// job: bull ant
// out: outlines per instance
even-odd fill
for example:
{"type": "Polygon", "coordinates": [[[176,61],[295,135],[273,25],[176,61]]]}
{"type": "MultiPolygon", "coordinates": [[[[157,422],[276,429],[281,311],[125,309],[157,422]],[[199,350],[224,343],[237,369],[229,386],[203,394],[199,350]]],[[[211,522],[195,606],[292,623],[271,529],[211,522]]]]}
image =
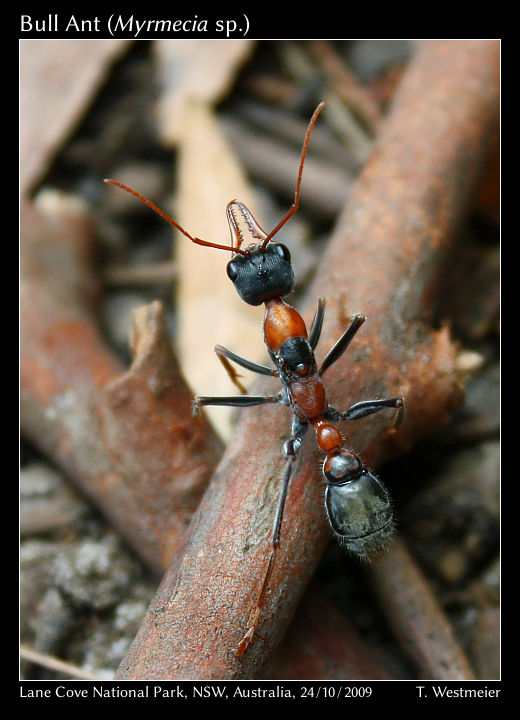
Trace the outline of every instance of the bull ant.
{"type": "Polygon", "coordinates": [[[229,397],[197,396],[194,400],[194,414],[205,405],[247,407],[268,403],[276,403],[290,407],[293,414],[291,435],[284,445],[286,464],[271,538],[271,553],[258,603],[249,618],[249,628],[237,649],[239,655],[243,654],[251,642],[259,619],[280,538],[284,507],[295,459],[309,425],[314,426],[318,446],[324,454],[323,473],[326,484],[325,495],[325,508],[333,533],[347,550],[361,558],[370,558],[381,552],[388,543],[393,531],[393,515],[390,497],[385,487],[355,452],[343,446],[341,433],[331,422],[356,420],[388,408],[399,409],[396,424],[401,423],[404,413],[404,398],[360,401],[343,412],[328,403],[323,380],[324,374],[343,354],[366,318],[360,314],[353,316],[351,324],[328,353],[319,369],[314,354],[321,332],[327,302],[321,297],[309,334],[301,315],[282,299],[292,291],[295,280],[288,247],[272,240],[298,209],[303,168],[311,133],[323,106],[323,101],[317,107],[309,123],[303,144],[293,205],[269,234],[262,229],[246,206],[234,199],[227,205],[226,212],[232,239],[232,245],[222,245],[193,237],[149,200],[129,187],[112,180],[104,180],[133,194],[193,242],[203,246],[231,251],[233,255],[227,266],[227,274],[241,298],[250,305],[265,305],[263,332],[268,353],[274,364],[274,369],[248,360],[221,346],[216,346],[215,351],[232,381],[242,394],[229,397]],[[262,396],[247,395],[230,361],[255,373],[279,378],[283,387],[278,394],[262,396]],[[239,226],[239,217],[255,242],[244,248],[242,231],[239,226]]]}

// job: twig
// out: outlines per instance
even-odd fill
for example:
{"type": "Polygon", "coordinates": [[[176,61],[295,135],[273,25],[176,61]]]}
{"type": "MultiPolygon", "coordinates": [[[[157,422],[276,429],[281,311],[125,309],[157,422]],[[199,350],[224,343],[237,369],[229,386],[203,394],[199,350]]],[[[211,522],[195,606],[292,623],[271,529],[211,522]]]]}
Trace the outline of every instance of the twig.
{"type": "Polygon", "coordinates": [[[76,666],[50,655],[40,653],[24,645],[20,645],[20,655],[21,659],[40,665],[57,673],[64,674],[77,679],[90,680],[100,680],[99,676],[97,676],[76,666]]]}
{"type": "Polygon", "coordinates": [[[273,660],[262,672],[261,678],[287,680],[295,679],[332,680],[387,680],[393,678],[360,636],[353,625],[318,586],[312,584],[305,596],[285,637],[283,643],[273,660]]]}
{"type": "MultiPolygon", "coordinates": [[[[336,86],[332,85],[324,90],[322,94],[327,103],[326,113],[332,126],[343,140],[360,164],[365,162],[371,150],[372,142],[364,128],[358,121],[348,105],[341,102],[336,86]]],[[[282,57],[288,69],[299,81],[300,85],[317,86],[321,78],[320,73],[303,48],[295,44],[288,43],[283,45],[281,49],[282,57]]]]}
{"type": "Polygon", "coordinates": [[[382,120],[382,114],[380,106],[371,93],[361,85],[356,77],[337,54],[330,42],[313,40],[309,43],[311,52],[318,62],[324,73],[329,79],[337,95],[351,107],[363,121],[372,134],[376,134],[382,120]]]}
{"type": "Polygon", "coordinates": [[[191,394],[180,375],[159,302],[145,308],[136,316],[133,366],[126,372],[104,343],[93,319],[93,300],[98,291],[91,268],[93,238],[83,213],[59,211],[52,216],[41,214],[31,202],[22,207],[21,256],[22,291],[21,302],[21,421],[23,433],[68,473],[105,513],[119,531],[150,567],[161,573],[177,549],[222,448],[205,418],[192,418],[191,394]]]}
{"type": "Polygon", "coordinates": [[[455,637],[452,629],[426,581],[411,557],[402,541],[396,539],[391,548],[368,572],[385,614],[401,645],[417,669],[419,678],[437,680],[463,680],[474,679],[474,674],[462,649],[455,637]]]}
{"type": "MultiPolygon", "coordinates": [[[[231,119],[226,119],[225,126],[227,135],[232,139],[234,147],[244,163],[250,170],[251,175],[274,188],[278,192],[286,192],[290,203],[294,193],[294,168],[298,166],[300,150],[291,150],[265,135],[247,132],[241,124],[231,119]]],[[[302,191],[302,202],[307,208],[334,218],[343,206],[351,186],[351,175],[339,167],[316,159],[310,156],[306,163],[305,172],[306,184],[302,191]]]]}
{"type": "MultiPolygon", "coordinates": [[[[176,368],[159,302],[144,306],[135,312],[133,342],[134,361],[130,370],[125,373],[104,345],[96,330],[90,309],[96,288],[89,257],[92,240],[84,214],[61,210],[51,216],[43,217],[32,204],[23,210],[22,247],[22,429],[56,462],[62,465],[108,516],[151,568],[159,572],[168,566],[170,555],[178,548],[182,534],[196,507],[204,479],[213,471],[218,459],[218,448],[211,433],[201,437],[200,447],[191,445],[191,433],[199,427],[191,418],[191,405],[183,394],[172,397],[169,387],[171,374],[176,368]],[[99,426],[96,408],[105,407],[105,399],[111,407],[108,424],[99,426]],[[110,476],[96,475],[99,465],[113,469],[110,476]],[[111,445],[119,449],[106,458],[109,427],[111,445]],[[172,412],[180,412],[186,426],[185,432],[172,412]],[[172,481],[161,482],[171,467],[172,481]],[[133,413],[140,407],[145,417],[140,419],[133,413]],[[71,404],[63,409],[63,398],[69,396],[71,404]],[[181,465],[181,473],[173,466],[177,456],[181,465]],[[72,333],[73,319],[78,332],[72,333]]],[[[357,676],[354,659],[350,653],[348,671],[357,676]]],[[[340,655],[334,664],[341,676],[344,664],[340,655]]],[[[291,646],[299,646],[300,640],[295,636],[291,646]]]]}
{"type": "Polygon", "coordinates": [[[160,284],[169,284],[175,281],[177,274],[177,268],[175,263],[171,262],[161,262],[163,263],[141,264],[135,266],[125,265],[114,265],[107,267],[103,274],[103,281],[106,285],[114,287],[128,286],[137,287],[145,287],[154,286],[160,284]]]}

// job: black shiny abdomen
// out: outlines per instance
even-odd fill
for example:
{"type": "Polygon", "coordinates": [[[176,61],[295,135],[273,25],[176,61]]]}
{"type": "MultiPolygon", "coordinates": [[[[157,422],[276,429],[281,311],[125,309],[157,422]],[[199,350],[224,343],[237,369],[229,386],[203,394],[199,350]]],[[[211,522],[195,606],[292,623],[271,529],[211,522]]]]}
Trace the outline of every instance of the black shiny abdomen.
{"type": "Polygon", "coordinates": [[[362,557],[368,558],[377,554],[388,542],[393,530],[393,515],[390,497],[384,486],[373,473],[364,469],[356,478],[341,484],[328,482],[325,494],[325,505],[330,524],[338,540],[350,551],[362,557]]]}

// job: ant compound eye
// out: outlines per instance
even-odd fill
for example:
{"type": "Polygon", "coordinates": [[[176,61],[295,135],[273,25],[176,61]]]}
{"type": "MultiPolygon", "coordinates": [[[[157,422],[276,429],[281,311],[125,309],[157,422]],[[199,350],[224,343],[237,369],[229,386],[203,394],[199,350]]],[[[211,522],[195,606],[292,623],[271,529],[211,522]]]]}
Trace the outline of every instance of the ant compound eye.
{"type": "Polygon", "coordinates": [[[325,459],[323,471],[327,480],[331,483],[336,484],[340,484],[348,482],[359,476],[363,468],[362,463],[358,456],[345,450],[343,450],[331,457],[325,459]]]}
{"type": "Polygon", "coordinates": [[[274,245],[274,248],[279,256],[285,260],[285,261],[290,262],[291,260],[291,255],[289,249],[284,244],[278,243],[274,245]]]}
{"type": "Polygon", "coordinates": [[[232,260],[227,264],[226,271],[228,276],[230,280],[234,283],[237,277],[238,273],[237,263],[232,260]]]}

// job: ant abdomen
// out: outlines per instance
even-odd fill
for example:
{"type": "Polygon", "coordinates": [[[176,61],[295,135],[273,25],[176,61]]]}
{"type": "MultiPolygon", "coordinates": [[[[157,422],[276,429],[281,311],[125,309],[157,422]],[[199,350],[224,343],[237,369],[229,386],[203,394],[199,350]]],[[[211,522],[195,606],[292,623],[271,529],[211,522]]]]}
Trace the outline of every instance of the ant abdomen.
{"type": "Polygon", "coordinates": [[[393,512],[390,497],[384,486],[374,474],[365,467],[356,454],[343,450],[330,460],[324,462],[324,473],[327,483],[325,494],[325,506],[330,525],[338,541],[348,550],[359,557],[368,559],[378,554],[387,546],[393,531],[393,512]]]}

